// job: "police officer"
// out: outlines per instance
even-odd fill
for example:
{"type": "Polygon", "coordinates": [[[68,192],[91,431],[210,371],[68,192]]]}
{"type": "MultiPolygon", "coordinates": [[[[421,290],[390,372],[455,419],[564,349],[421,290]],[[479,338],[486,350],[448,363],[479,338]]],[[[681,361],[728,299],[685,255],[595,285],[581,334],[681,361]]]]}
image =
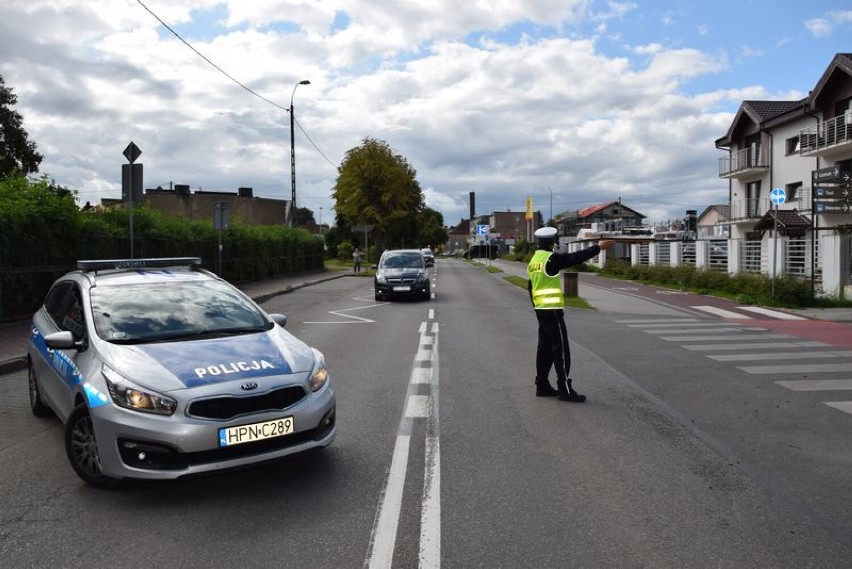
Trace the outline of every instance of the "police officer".
{"type": "Polygon", "coordinates": [[[567,268],[584,262],[598,255],[602,249],[610,249],[614,244],[614,240],[601,240],[595,245],[574,253],[554,253],[553,249],[557,240],[557,230],[552,227],[545,227],[535,231],[538,247],[528,266],[529,279],[528,288],[538,322],[538,344],[536,356],[536,396],[557,396],[560,401],[581,402],[586,401],[586,396],[579,393],[572,387],[572,380],[568,375],[571,363],[568,335],[564,319],[564,309],[565,301],[560,282],[560,271],[567,268]],[[548,379],[551,367],[555,367],[557,378],[557,389],[553,388],[548,379]]]}

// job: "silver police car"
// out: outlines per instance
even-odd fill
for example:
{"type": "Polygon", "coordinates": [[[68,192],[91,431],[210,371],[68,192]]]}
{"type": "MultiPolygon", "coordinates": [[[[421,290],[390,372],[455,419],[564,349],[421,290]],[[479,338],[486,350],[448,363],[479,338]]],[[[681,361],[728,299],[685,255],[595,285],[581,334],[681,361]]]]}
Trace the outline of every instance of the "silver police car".
{"type": "Polygon", "coordinates": [[[79,261],[77,269],[56,281],[33,318],[28,352],[29,392],[32,412],[39,417],[55,413],[64,424],[66,454],[74,470],[88,485],[106,488],[125,478],[169,479],[251,464],[329,445],[336,437],[335,397],[323,355],[285,330],[286,316],[266,313],[239,290],[201,267],[199,258],[172,258],[93,261],[79,261]]]}

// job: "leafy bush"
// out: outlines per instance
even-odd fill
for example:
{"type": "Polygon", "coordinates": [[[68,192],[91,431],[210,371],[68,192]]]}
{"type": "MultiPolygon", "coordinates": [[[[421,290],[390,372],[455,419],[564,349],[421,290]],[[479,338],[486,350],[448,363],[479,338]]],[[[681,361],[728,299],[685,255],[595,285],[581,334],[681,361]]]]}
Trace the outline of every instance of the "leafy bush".
{"type": "Polygon", "coordinates": [[[283,226],[253,226],[234,219],[227,230],[220,233],[213,229],[212,220],[190,220],[171,217],[143,205],[133,210],[133,245],[129,238],[130,212],[122,207],[81,211],[77,206],[73,192],[52,185],[46,178],[31,180],[17,173],[0,180],[0,320],[30,315],[38,306],[51,283],[62,274],[73,268],[79,259],[130,258],[132,249],[134,258],[188,256],[201,258],[205,267],[232,282],[242,282],[324,269],[324,241],[304,230],[283,226]]]}
{"type": "Polygon", "coordinates": [[[651,284],[672,287],[702,294],[714,294],[732,297],[743,303],[795,307],[814,306],[815,300],[810,281],[802,280],[790,275],[777,276],[774,285],[774,295],[772,279],[766,275],[742,272],[734,275],[710,270],[698,270],[690,266],[681,267],[633,265],[623,260],[609,260],[602,271],[604,275],[651,284]]]}

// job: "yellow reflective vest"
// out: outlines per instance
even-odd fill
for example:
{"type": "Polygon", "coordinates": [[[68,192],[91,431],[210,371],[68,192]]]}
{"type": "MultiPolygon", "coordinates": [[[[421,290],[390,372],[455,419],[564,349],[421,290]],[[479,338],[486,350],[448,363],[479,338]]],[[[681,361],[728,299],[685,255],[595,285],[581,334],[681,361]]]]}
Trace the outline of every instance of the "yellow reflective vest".
{"type": "Polygon", "coordinates": [[[564,307],[565,301],[560,282],[559,273],[553,276],[546,274],[545,269],[547,263],[553,252],[544,250],[537,250],[530,261],[528,267],[528,272],[531,285],[531,293],[535,310],[544,309],[560,309],[564,307]]]}

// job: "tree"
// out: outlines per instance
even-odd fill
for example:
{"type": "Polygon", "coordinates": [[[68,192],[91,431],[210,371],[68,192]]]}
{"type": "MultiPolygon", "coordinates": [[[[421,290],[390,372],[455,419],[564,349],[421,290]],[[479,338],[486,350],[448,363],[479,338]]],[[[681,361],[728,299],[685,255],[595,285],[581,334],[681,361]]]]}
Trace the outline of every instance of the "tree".
{"type": "Polygon", "coordinates": [[[443,222],[443,215],[439,212],[428,207],[424,207],[418,216],[418,228],[421,246],[429,246],[433,248],[440,246],[447,242],[449,236],[443,222]]]}
{"type": "Polygon", "coordinates": [[[424,206],[422,193],[416,178],[416,172],[401,155],[395,154],[386,142],[366,137],[361,145],[348,151],[341,165],[332,195],[336,201],[335,211],[351,226],[369,225],[373,227],[372,236],[380,250],[386,245],[416,247],[418,230],[416,221],[417,216],[424,206]]]}
{"type": "Polygon", "coordinates": [[[6,87],[2,75],[0,75],[0,179],[17,170],[24,174],[37,173],[39,165],[43,161],[43,156],[37,152],[35,143],[28,140],[28,135],[23,126],[23,118],[19,113],[11,108],[17,103],[17,97],[10,88],[6,87]]]}
{"type": "Polygon", "coordinates": [[[297,207],[293,209],[293,214],[294,226],[298,227],[311,226],[316,224],[313,211],[308,208],[303,208],[297,207]]]}

